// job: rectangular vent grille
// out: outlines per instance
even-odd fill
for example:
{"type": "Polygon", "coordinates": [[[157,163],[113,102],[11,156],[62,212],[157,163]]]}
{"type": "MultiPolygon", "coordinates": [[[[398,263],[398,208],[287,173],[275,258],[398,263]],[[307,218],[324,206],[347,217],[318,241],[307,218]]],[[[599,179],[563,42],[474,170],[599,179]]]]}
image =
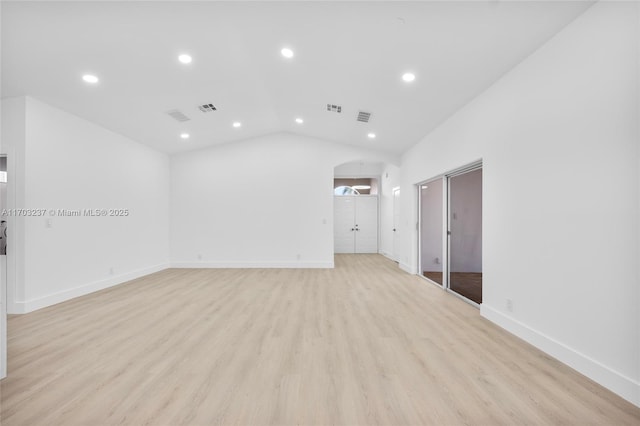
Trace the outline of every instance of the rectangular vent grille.
{"type": "Polygon", "coordinates": [[[210,104],[203,104],[198,106],[199,110],[204,113],[213,112],[211,111],[216,111],[217,109],[213,104],[209,103],[210,104]]]}
{"type": "Polygon", "coordinates": [[[357,121],[368,123],[371,116],[371,113],[362,111],[359,111],[357,118],[357,121]]]}
{"type": "Polygon", "coordinates": [[[327,104],[327,111],[332,112],[342,113],[341,112],[341,106],[336,105],[332,104],[327,104]]]}
{"type": "Polygon", "coordinates": [[[185,122],[190,120],[190,118],[184,114],[184,113],[179,110],[172,110],[167,112],[167,114],[176,120],[180,122],[185,122]]]}

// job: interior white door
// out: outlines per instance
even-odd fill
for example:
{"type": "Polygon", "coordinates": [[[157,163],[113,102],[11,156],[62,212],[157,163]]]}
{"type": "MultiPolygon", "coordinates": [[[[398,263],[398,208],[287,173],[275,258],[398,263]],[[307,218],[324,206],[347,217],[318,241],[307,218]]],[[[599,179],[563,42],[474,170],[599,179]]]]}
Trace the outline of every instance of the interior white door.
{"type": "Polygon", "coordinates": [[[378,199],[374,196],[355,196],[356,203],[355,214],[355,253],[378,253],[378,199]]]}
{"type": "Polygon", "coordinates": [[[394,260],[399,261],[399,246],[400,248],[399,239],[400,209],[399,202],[400,204],[400,188],[393,189],[393,256],[392,256],[394,260]]]}
{"type": "Polygon", "coordinates": [[[334,253],[378,253],[378,198],[375,196],[364,196],[338,196],[334,197],[334,253]]]}
{"type": "Polygon", "coordinates": [[[354,224],[355,214],[355,197],[347,196],[336,196],[334,199],[334,253],[355,253],[355,228],[354,224]]]}

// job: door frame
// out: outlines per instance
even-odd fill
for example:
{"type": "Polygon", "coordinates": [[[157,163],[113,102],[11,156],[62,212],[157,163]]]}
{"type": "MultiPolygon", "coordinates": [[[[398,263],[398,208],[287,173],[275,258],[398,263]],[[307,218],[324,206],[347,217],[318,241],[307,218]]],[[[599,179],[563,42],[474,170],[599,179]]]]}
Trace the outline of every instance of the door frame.
{"type": "Polygon", "coordinates": [[[476,170],[483,169],[483,163],[481,159],[449,172],[444,175],[445,191],[447,199],[446,202],[446,214],[443,221],[445,225],[446,249],[446,256],[447,260],[446,269],[446,280],[442,280],[447,283],[445,290],[455,296],[477,308],[481,308],[479,304],[456,292],[450,288],[450,284],[451,240],[451,233],[450,231],[452,218],[451,217],[451,193],[450,188],[451,178],[453,178],[476,170]]]}
{"type": "Polygon", "coordinates": [[[422,254],[422,186],[431,183],[441,180],[442,190],[442,215],[443,219],[446,218],[447,210],[447,204],[446,199],[447,195],[446,184],[446,175],[442,174],[420,182],[416,186],[418,198],[418,224],[417,228],[418,260],[418,275],[422,278],[438,287],[445,289],[448,288],[448,251],[445,249],[447,242],[446,220],[443,220],[442,227],[442,275],[443,283],[440,284],[428,278],[423,275],[422,254]]]}
{"type": "Polygon", "coordinates": [[[474,161],[419,182],[415,184],[415,190],[417,194],[418,219],[417,224],[417,254],[418,276],[430,283],[439,287],[458,298],[478,308],[480,305],[450,289],[450,281],[449,277],[450,269],[450,262],[451,258],[450,253],[451,246],[450,239],[450,179],[457,176],[479,169],[483,169],[483,163],[482,158],[474,161]],[[443,247],[442,253],[443,257],[443,281],[442,285],[426,277],[422,273],[422,245],[421,241],[422,229],[422,203],[421,186],[438,180],[442,178],[443,192],[443,200],[442,204],[443,212],[442,231],[443,239],[442,243],[443,247]]]}

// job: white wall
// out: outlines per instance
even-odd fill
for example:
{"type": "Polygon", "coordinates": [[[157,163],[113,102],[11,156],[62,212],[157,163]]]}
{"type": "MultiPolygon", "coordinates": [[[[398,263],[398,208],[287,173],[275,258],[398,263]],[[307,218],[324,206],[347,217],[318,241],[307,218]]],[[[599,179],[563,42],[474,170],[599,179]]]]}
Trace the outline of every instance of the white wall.
{"type": "Polygon", "coordinates": [[[19,252],[15,270],[13,300],[11,306],[14,313],[26,312],[129,280],[168,267],[168,245],[169,161],[168,156],[72,115],[31,98],[4,101],[3,112],[25,117],[23,121],[2,121],[17,135],[22,131],[15,126],[24,128],[23,137],[14,139],[14,153],[23,150],[23,155],[17,155],[14,164],[17,177],[15,207],[31,209],[47,209],[45,217],[16,218],[12,231],[19,252]],[[130,213],[127,217],[54,217],[49,210],[128,209],[130,213]]]}
{"type": "MultiPolygon", "coordinates": [[[[640,217],[638,104],[638,16],[635,4],[599,2],[403,156],[402,194],[415,194],[414,184],[481,158],[483,162],[483,253],[484,283],[481,314],[640,406],[640,348],[638,242],[640,217]],[[513,300],[513,312],[507,310],[506,299],[513,300]]],[[[416,196],[403,197],[403,226],[410,232],[403,237],[402,268],[416,272],[416,196]]]]}
{"type": "Polygon", "coordinates": [[[377,162],[398,161],[385,154],[290,134],[278,134],[171,156],[171,262],[176,267],[333,267],[333,183],[335,166],[351,161],[377,162]]]}
{"type": "Polygon", "coordinates": [[[375,162],[353,161],[342,164],[336,166],[334,172],[335,177],[379,177],[385,167],[385,163],[375,162]]]}

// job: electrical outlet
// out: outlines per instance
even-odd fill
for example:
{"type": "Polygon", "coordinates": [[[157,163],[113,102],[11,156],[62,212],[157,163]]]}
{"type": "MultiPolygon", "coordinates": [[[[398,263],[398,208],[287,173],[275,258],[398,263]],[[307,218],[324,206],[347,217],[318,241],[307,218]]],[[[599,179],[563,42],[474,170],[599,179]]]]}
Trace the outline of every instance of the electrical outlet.
{"type": "Polygon", "coordinates": [[[296,254],[298,255],[296,256],[298,261],[301,259],[301,255],[300,254],[296,254]]]}
{"type": "Polygon", "coordinates": [[[512,299],[506,299],[506,308],[508,312],[513,312],[513,303],[512,299]]]}
{"type": "Polygon", "coordinates": [[[203,257],[202,254],[198,254],[197,257],[198,260],[202,260],[203,257]]]}
{"type": "Polygon", "coordinates": [[[114,268],[112,267],[109,268],[109,273],[110,275],[114,275],[114,268]]]}

